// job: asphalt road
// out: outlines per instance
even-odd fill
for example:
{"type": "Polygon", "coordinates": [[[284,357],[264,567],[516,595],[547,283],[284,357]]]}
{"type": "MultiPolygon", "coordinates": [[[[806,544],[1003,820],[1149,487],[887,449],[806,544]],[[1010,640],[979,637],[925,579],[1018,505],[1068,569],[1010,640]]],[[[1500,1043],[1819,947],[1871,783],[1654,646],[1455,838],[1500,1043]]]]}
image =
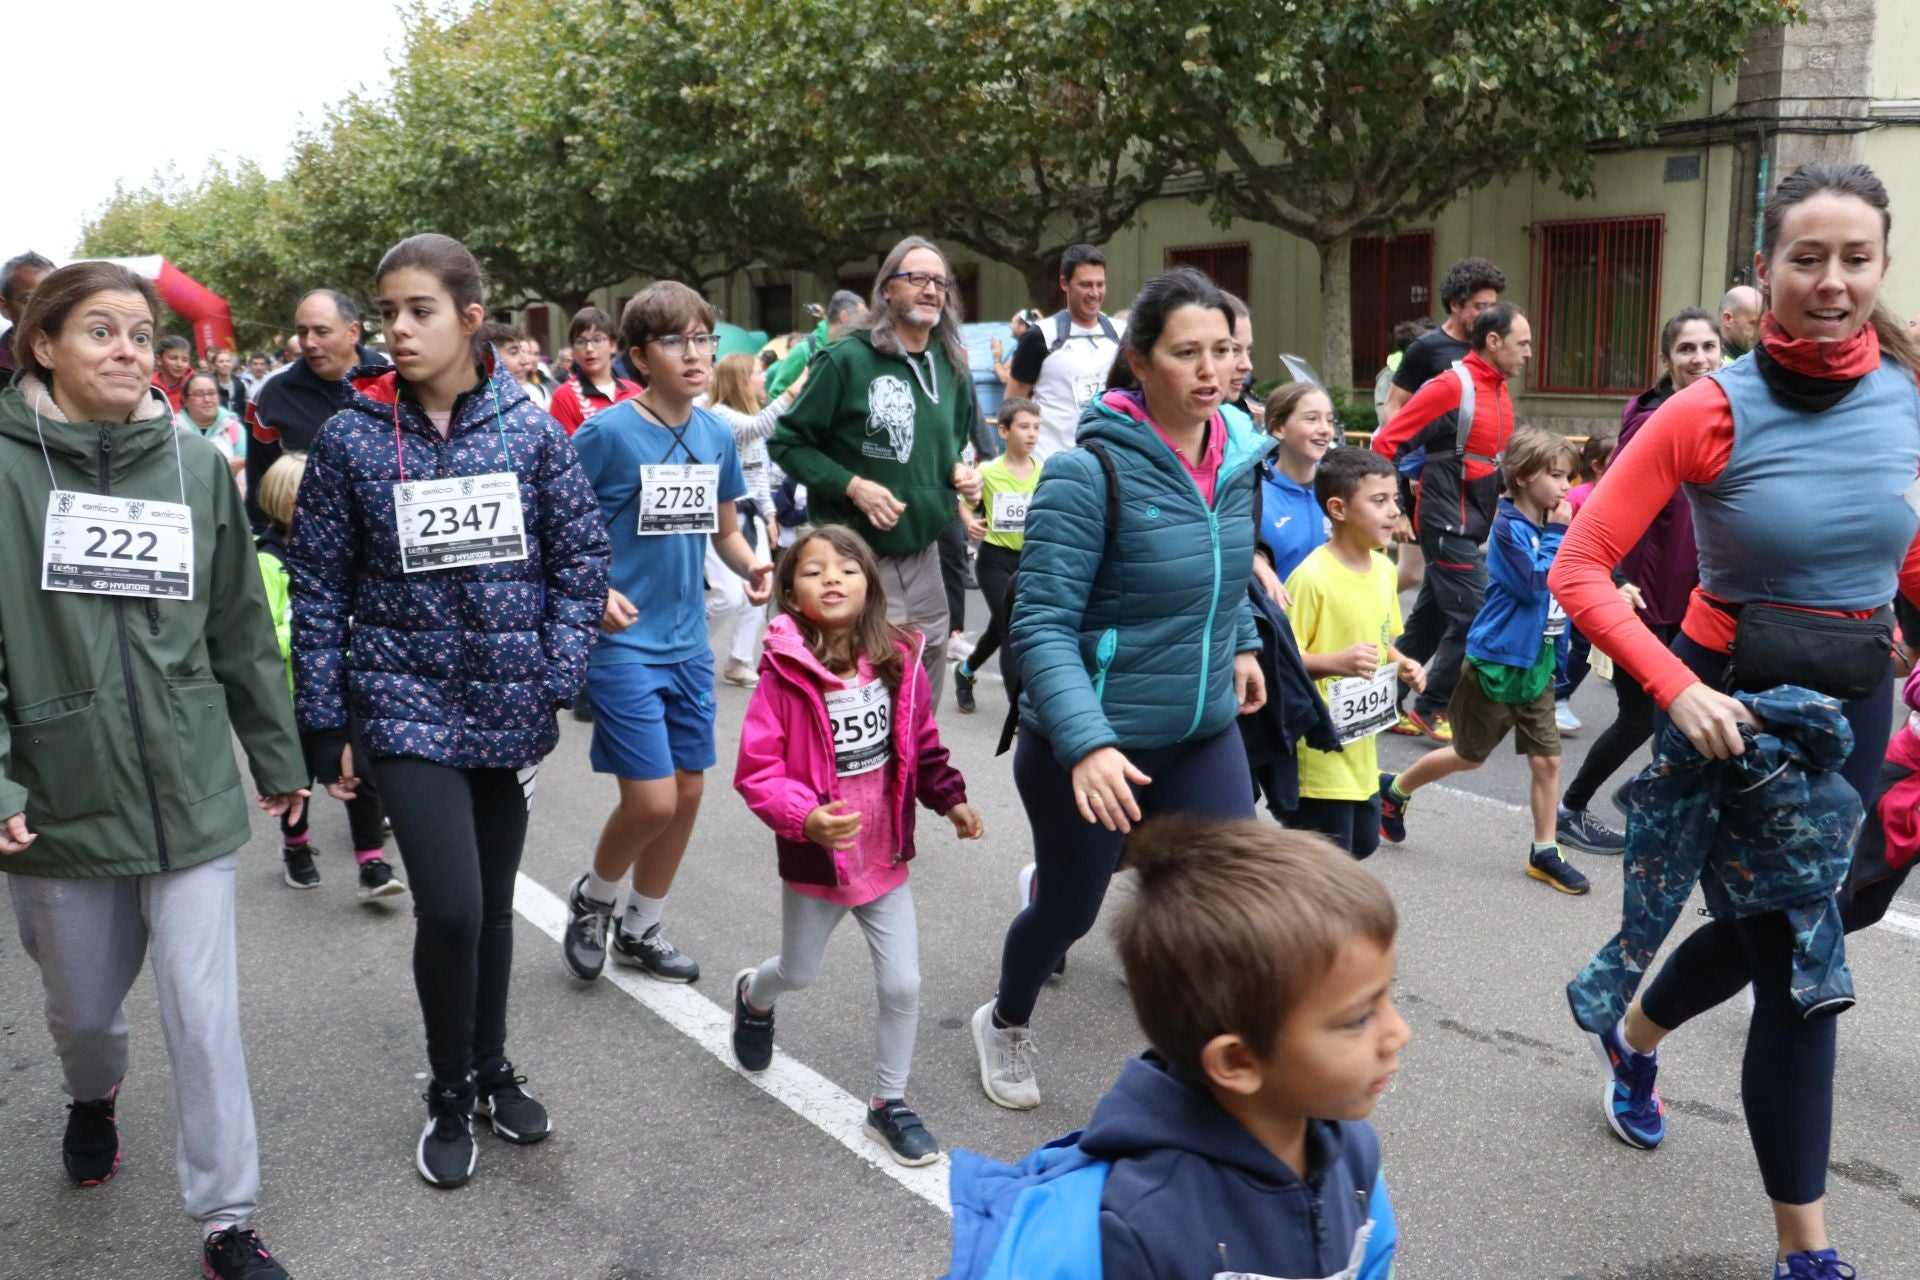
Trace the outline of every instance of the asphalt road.
{"type": "MultiPolygon", "coordinates": [[[[523,1150],[482,1135],[478,1175],[460,1192],[431,1190],[411,1170],[426,1064],[409,970],[408,898],[395,910],[356,902],[343,810],[322,800],[313,826],[325,884],[305,894],[282,885],[273,829],[261,819],[243,855],[238,922],[245,1036],[263,1149],[264,1201],[256,1225],[296,1277],[586,1280],[936,1277],[945,1271],[949,1236],[938,1174],[898,1180],[862,1156],[857,1098],[870,1086],[873,996],[866,949],[851,925],[835,938],[819,985],[780,1004],[781,1067],[768,1093],[709,1052],[732,972],[777,950],[780,927],[771,839],[727,785],[745,691],[721,686],[721,754],[690,854],[668,908],[668,934],[706,969],[694,988],[572,981],[541,922],[588,858],[612,793],[586,766],[587,729],[566,718],[561,746],[542,771],[526,856],[509,1051],[556,1120],[551,1140],[523,1150]]],[[[1408,842],[1371,860],[1402,911],[1397,998],[1415,1033],[1399,1080],[1376,1114],[1402,1230],[1399,1279],[1745,1280],[1770,1274],[1771,1224],[1745,1135],[1738,1086],[1745,1011],[1737,1000],[1674,1036],[1662,1060],[1671,1136],[1657,1153],[1632,1152],[1610,1136],[1599,1109],[1600,1075],[1567,1014],[1561,987],[1618,924],[1619,862],[1580,856],[1596,892],[1573,899],[1523,877],[1525,765],[1504,753],[1450,790],[1421,796],[1408,842]]],[[[964,1019],[990,995],[1029,840],[1004,759],[991,756],[1003,708],[998,685],[982,683],[980,715],[941,714],[944,733],[986,819],[987,839],[968,845],[928,822],[913,876],[922,929],[923,1013],[910,1097],[942,1141],[1009,1159],[1081,1124],[1140,1038],[1105,934],[1085,939],[1036,1012],[1044,1103],[1035,1113],[1007,1113],[982,1098],[964,1019]]],[[[57,1152],[66,1102],[41,1016],[39,984],[8,923],[0,932],[0,1280],[195,1276],[194,1232],[179,1210],[167,1068],[149,982],[132,994],[133,1066],[119,1105],[126,1161],[110,1187],[79,1192],[64,1181],[57,1152]]],[[[1834,1237],[1865,1278],[1920,1277],[1920,1108],[1911,1085],[1920,1050],[1920,901],[1910,889],[1895,923],[1849,941],[1862,1002],[1843,1017],[1830,1202],[1834,1237]]],[[[1568,743],[1568,773],[1612,708],[1608,686],[1591,681],[1574,703],[1593,728],[1568,743]]],[[[1420,744],[1385,738],[1388,768],[1411,761],[1420,744]]]]}

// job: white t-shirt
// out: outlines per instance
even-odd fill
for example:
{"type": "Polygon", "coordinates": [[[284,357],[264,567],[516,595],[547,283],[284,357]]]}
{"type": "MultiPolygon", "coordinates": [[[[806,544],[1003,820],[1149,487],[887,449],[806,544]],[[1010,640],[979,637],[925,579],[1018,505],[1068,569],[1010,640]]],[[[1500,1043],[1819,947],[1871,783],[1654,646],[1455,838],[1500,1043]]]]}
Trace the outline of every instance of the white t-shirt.
{"type": "MultiPolygon", "coordinates": [[[[1034,456],[1043,463],[1050,455],[1073,446],[1081,412],[1105,387],[1119,348],[1097,324],[1086,328],[1072,323],[1066,340],[1055,350],[1048,352],[1056,337],[1056,319],[1049,317],[1033,327],[1023,339],[1009,373],[1018,381],[1032,381],[1034,399],[1041,409],[1041,429],[1034,456]],[[1035,378],[1021,377],[1035,353],[1044,359],[1035,378]]],[[[1124,335],[1124,327],[1115,324],[1115,333],[1124,335]]]]}

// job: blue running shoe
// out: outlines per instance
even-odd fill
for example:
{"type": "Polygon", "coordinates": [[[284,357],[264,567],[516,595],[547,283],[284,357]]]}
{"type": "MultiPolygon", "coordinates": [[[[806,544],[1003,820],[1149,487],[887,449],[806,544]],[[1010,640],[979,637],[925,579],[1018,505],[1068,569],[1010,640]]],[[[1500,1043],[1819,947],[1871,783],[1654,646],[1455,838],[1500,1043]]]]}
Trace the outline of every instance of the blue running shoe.
{"type": "Polygon", "coordinates": [[[1816,1251],[1803,1251],[1789,1254],[1784,1261],[1777,1262],[1774,1274],[1776,1280],[1856,1280],[1857,1272],[1853,1266],[1839,1260],[1836,1251],[1828,1249],[1816,1251]]]}
{"type": "Polygon", "coordinates": [[[1379,773],[1379,796],[1381,807],[1380,834],[1382,839],[1390,843],[1403,843],[1406,837],[1405,815],[1411,799],[1403,801],[1395,797],[1392,789],[1398,774],[1379,773]]]}
{"type": "Polygon", "coordinates": [[[1603,1104],[1607,1120],[1614,1133],[1625,1143],[1638,1149],[1652,1149],[1662,1141],[1665,1133],[1664,1106],[1655,1086],[1658,1054],[1644,1055],[1629,1050],[1616,1026],[1599,1035],[1587,1034],[1607,1073],[1603,1104]]]}

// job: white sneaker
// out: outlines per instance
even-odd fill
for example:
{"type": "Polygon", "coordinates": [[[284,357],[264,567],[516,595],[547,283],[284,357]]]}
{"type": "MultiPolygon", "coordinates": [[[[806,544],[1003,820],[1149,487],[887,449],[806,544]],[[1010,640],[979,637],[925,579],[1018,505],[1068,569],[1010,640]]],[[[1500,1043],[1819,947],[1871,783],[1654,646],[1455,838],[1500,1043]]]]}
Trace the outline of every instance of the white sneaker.
{"type": "Polygon", "coordinates": [[[1018,875],[1019,908],[1023,910],[1033,901],[1033,886],[1037,870],[1037,863],[1027,863],[1018,875]]]}
{"type": "Polygon", "coordinates": [[[971,656],[977,644],[977,638],[967,632],[959,631],[950,634],[946,652],[946,657],[949,662],[964,662],[971,656]]]}
{"type": "Polygon", "coordinates": [[[1582,730],[1583,724],[1574,712],[1567,700],[1562,699],[1555,702],[1555,721],[1560,733],[1567,735],[1576,735],[1582,730]]]}
{"type": "Polygon", "coordinates": [[[746,688],[752,688],[758,685],[759,677],[753,667],[744,662],[734,659],[728,661],[723,673],[723,678],[726,682],[746,688]]]}
{"type": "Polygon", "coordinates": [[[1007,1109],[1024,1110],[1037,1107],[1041,1101],[1035,1071],[1036,1048],[1029,1028],[997,1028],[993,1023],[995,1000],[990,1000],[973,1014],[971,1028],[978,1059],[983,1090],[991,1101],[1007,1109]]]}

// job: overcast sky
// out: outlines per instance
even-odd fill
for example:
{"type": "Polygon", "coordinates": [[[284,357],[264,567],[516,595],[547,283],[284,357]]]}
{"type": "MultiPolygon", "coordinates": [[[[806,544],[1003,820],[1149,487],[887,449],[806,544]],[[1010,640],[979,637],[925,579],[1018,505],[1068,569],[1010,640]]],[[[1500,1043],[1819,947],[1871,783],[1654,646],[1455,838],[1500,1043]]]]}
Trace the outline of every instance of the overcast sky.
{"type": "Polygon", "coordinates": [[[212,0],[196,4],[133,3],[128,0],[19,0],[6,4],[5,42],[14,161],[0,197],[0,260],[29,248],[58,259],[72,254],[82,226],[113,193],[116,181],[140,188],[171,163],[188,180],[197,177],[212,159],[252,158],[274,175],[283,171],[297,127],[322,118],[325,106],[361,85],[380,86],[402,37],[401,5],[393,0],[331,0],[320,6],[212,0]]]}

